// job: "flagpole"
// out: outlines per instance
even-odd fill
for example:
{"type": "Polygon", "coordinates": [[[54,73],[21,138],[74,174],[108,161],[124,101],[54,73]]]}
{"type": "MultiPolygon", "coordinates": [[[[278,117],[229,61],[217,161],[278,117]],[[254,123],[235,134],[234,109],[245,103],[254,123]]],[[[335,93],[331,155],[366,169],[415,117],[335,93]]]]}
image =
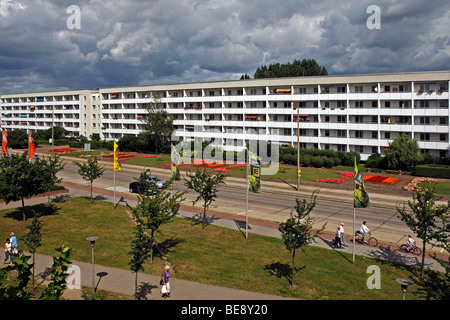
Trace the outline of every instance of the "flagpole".
{"type": "Polygon", "coordinates": [[[248,239],[248,208],[249,190],[249,155],[248,148],[246,148],[247,153],[247,157],[246,176],[246,239],[248,239]]]}
{"type": "Polygon", "coordinates": [[[353,209],[353,251],[352,249],[353,255],[353,265],[355,262],[355,212],[356,210],[354,206],[353,209]]]}
{"type": "Polygon", "coordinates": [[[114,170],[114,199],[113,204],[115,208],[115,206],[116,190],[116,173],[114,170]]]}

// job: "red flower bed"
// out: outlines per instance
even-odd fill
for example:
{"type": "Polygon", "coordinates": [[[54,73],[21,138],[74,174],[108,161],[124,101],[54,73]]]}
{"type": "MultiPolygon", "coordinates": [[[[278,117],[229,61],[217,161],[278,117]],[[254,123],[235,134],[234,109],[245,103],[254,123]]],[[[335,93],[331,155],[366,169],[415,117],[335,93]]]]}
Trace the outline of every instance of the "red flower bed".
{"type": "Polygon", "coordinates": [[[49,151],[63,152],[76,151],[76,149],[70,148],[60,148],[51,150],[49,151]]]}
{"type": "Polygon", "coordinates": [[[318,182],[333,183],[338,184],[354,176],[354,173],[350,172],[337,172],[343,176],[340,178],[335,178],[321,179],[317,179],[316,182],[318,182]]]}

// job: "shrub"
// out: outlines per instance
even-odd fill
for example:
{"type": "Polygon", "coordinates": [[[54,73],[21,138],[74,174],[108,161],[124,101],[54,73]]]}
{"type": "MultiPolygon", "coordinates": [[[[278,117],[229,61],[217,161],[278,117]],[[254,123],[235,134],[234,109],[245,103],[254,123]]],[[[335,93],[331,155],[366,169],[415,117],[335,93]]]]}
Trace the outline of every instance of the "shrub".
{"type": "Polygon", "coordinates": [[[319,168],[323,166],[324,164],[323,158],[321,157],[316,156],[311,159],[311,163],[314,167],[319,168]]]}
{"type": "Polygon", "coordinates": [[[415,167],[415,175],[418,176],[426,177],[443,178],[450,178],[450,166],[432,165],[418,165],[416,166],[415,167]]]}

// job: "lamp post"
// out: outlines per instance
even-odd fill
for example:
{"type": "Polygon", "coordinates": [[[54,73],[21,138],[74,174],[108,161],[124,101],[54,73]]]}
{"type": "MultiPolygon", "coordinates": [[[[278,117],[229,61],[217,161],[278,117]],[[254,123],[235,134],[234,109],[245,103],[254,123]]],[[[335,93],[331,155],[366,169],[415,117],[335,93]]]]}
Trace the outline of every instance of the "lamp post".
{"type": "Polygon", "coordinates": [[[413,284],[413,282],[409,280],[402,278],[395,279],[397,280],[395,281],[401,285],[401,289],[403,294],[403,300],[405,300],[405,296],[407,289],[408,286],[413,284]]]}
{"type": "Polygon", "coordinates": [[[95,237],[89,237],[85,239],[88,241],[90,241],[92,250],[92,282],[93,294],[95,294],[95,284],[94,267],[94,250],[95,242],[100,238],[93,236],[95,237]]]}

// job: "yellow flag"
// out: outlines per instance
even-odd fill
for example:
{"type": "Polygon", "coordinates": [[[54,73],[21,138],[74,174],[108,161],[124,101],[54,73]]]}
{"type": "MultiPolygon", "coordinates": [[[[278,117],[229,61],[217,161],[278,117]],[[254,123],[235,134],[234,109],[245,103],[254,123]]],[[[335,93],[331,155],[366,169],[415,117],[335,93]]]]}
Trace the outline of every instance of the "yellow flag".
{"type": "Polygon", "coordinates": [[[118,146],[116,142],[114,140],[114,171],[118,171],[122,170],[121,164],[118,158],[117,151],[118,146]]]}

